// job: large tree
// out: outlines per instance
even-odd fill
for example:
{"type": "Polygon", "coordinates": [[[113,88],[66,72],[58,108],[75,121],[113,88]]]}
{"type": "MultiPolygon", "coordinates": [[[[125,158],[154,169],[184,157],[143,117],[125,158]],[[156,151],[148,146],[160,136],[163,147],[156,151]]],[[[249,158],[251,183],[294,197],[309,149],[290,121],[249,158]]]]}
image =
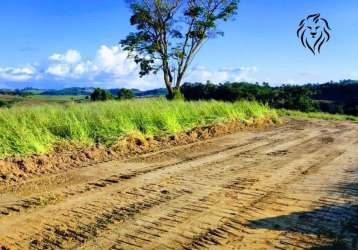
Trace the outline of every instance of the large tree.
{"type": "Polygon", "coordinates": [[[136,27],[136,32],[130,33],[126,38],[120,42],[124,49],[130,52],[130,55],[134,57],[135,62],[140,66],[140,76],[162,71],[169,98],[174,97],[175,93],[179,91],[181,84],[191,62],[196,54],[207,40],[224,34],[217,28],[219,21],[227,21],[237,13],[239,0],[128,0],[132,15],[130,21],[132,25],[136,27]]]}

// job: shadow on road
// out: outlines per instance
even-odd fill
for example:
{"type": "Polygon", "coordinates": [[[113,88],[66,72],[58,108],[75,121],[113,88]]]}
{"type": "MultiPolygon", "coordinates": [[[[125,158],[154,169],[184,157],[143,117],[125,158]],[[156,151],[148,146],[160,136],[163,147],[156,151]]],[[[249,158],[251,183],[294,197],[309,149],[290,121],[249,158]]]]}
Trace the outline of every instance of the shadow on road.
{"type": "Polygon", "coordinates": [[[358,183],[354,182],[355,183],[342,183],[334,187],[333,193],[340,193],[340,196],[351,202],[344,204],[335,204],[323,206],[311,211],[296,212],[286,215],[250,221],[248,225],[249,227],[257,229],[266,229],[286,232],[297,233],[304,235],[314,235],[318,238],[325,238],[332,241],[330,245],[317,246],[310,249],[315,250],[338,250],[353,249],[358,250],[358,183]]]}

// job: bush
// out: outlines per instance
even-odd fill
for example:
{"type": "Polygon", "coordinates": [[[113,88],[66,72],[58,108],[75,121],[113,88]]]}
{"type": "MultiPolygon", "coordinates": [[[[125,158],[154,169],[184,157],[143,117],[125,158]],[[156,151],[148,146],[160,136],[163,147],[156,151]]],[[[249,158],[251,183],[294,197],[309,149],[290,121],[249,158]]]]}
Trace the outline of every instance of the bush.
{"type": "Polygon", "coordinates": [[[319,104],[313,101],[311,97],[312,91],[307,88],[300,86],[291,86],[288,85],[278,88],[277,94],[273,100],[272,106],[276,108],[290,109],[297,110],[305,112],[313,112],[319,110],[319,104]]]}
{"type": "Polygon", "coordinates": [[[1,100],[0,101],[0,108],[9,108],[13,106],[18,102],[20,101],[18,99],[14,99],[12,100],[7,101],[1,100]]]}
{"type": "Polygon", "coordinates": [[[135,96],[132,90],[123,88],[119,90],[118,95],[118,99],[120,100],[133,99],[135,96]]]}
{"type": "Polygon", "coordinates": [[[100,88],[96,88],[92,94],[91,95],[91,101],[105,101],[113,99],[112,95],[111,94],[111,93],[106,90],[100,88]]]}
{"type": "Polygon", "coordinates": [[[2,100],[0,100],[0,107],[7,107],[8,105],[8,103],[2,100]]]}
{"type": "Polygon", "coordinates": [[[178,100],[182,101],[184,100],[184,96],[181,90],[181,89],[174,88],[173,91],[173,93],[171,94],[168,93],[166,96],[167,100],[178,100]]]}

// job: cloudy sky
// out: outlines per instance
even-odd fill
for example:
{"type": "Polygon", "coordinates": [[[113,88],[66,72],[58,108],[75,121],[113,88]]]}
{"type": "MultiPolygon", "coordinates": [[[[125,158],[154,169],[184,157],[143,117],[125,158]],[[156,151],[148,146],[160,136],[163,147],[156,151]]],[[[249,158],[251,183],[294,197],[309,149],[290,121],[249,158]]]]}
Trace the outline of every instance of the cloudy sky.
{"type": "MultiPolygon", "coordinates": [[[[187,76],[186,81],[203,81],[210,80],[217,83],[228,81],[243,81],[258,82],[267,81],[273,84],[287,83],[300,84],[310,82],[321,82],[344,79],[358,79],[358,0],[336,1],[332,0],[241,0],[239,15],[235,21],[219,26],[225,33],[225,37],[209,41],[193,62],[187,76]],[[332,38],[322,49],[321,54],[315,56],[301,45],[295,34],[301,19],[310,14],[318,12],[328,20],[332,29],[332,38]]],[[[138,68],[118,46],[118,42],[126,36],[132,29],[129,24],[130,14],[124,0],[1,0],[0,5],[0,88],[21,88],[25,87],[52,88],[60,88],[74,86],[130,87],[144,89],[162,87],[163,83],[159,76],[138,77],[138,68]]]]}

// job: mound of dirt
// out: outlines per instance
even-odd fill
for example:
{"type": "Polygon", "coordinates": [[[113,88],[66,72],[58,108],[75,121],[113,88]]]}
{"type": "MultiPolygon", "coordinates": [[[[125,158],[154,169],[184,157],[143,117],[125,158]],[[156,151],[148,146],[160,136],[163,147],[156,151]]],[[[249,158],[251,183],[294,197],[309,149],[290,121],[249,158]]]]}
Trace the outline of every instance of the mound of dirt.
{"type": "Polygon", "coordinates": [[[173,135],[161,136],[157,136],[145,138],[142,136],[133,134],[111,146],[95,145],[83,147],[64,145],[57,145],[52,152],[42,155],[35,155],[24,157],[15,156],[0,160],[0,186],[6,186],[46,173],[54,173],[69,169],[85,167],[89,165],[112,160],[137,156],[141,154],[152,152],[167,148],[170,146],[183,145],[235,132],[242,130],[262,128],[266,128],[274,124],[271,119],[252,119],[246,122],[234,121],[217,124],[210,126],[195,128],[189,131],[173,135]]]}

